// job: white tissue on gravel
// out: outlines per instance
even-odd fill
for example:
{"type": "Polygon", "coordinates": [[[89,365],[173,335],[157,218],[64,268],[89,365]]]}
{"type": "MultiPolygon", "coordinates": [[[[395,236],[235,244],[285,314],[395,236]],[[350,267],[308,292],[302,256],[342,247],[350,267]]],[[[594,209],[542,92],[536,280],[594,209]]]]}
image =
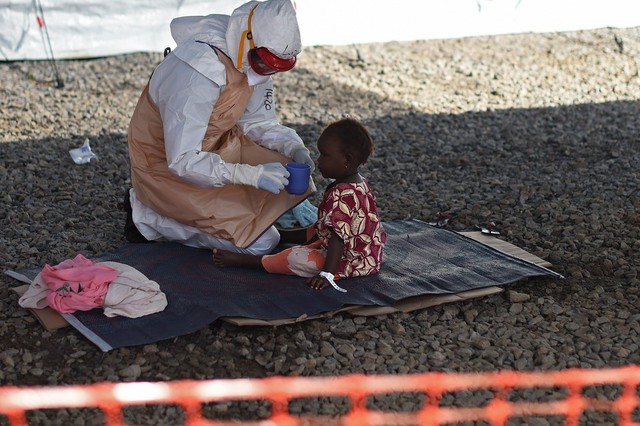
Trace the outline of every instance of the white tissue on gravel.
{"type": "MultiPolygon", "coordinates": [[[[384,220],[415,218],[427,221],[437,212],[456,212],[449,229],[472,232],[475,224],[495,221],[504,239],[550,261],[566,280],[535,279],[510,285],[505,293],[415,312],[372,317],[339,316],[280,327],[240,327],[218,322],[196,333],[155,344],[116,350],[104,354],[71,327],[47,333],[18,303],[10,287],[19,284],[5,275],[0,280],[0,385],[47,385],[118,381],[145,381],[273,376],[409,373],[432,371],[465,372],[613,367],[640,363],[640,255],[640,221],[638,190],[640,183],[640,28],[544,34],[528,34],[331,47],[306,47],[293,71],[274,77],[280,121],[296,129],[316,156],[315,140],[327,122],[349,115],[364,120],[375,138],[376,152],[362,171],[374,188],[384,220]]],[[[0,63],[0,178],[3,187],[0,209],[0,259],[3,270],[53,264],[76,255],[97,256],[121,246],[125,215],[119,208],[123,190],[130,185],[126,137],[128,123],[138,97],[162,53],[143,53],[87,60],[69,60],[56,63],[66,87],[57,90],[52,69],[46,61],[0,63]],[[85,165],[74,165],[67,152],[88,140],[98,158],[85,165]]],[[[138,424],[177,423],[185,416],[175,405],[125,409],[125,420],[138,424]]],[[[97,410],[54,410],[29,413],[32,424],[96,424],[97,410]]],[[[263,400],[207,405],[204,410],[212,417],[266,417],[270,408],[263,400]]],[[[346,398],[292,401],[291,412],[333,415],[347,411],[346,398]]],[[[368,404],[383,409],[416,410],[425,400],[417,394],[403,394],[374,397],[368,404]]],[[[456,395],[467,404],[481,404],[488,396],[477,391],[456,395]]],[[[600,397],[613,398],[620,389],[614,386],[594,389],[600,397]]],[[[585,424],[611,422],[610,416],[590,413],[585,424]]],[[[535,424],[561,424],[559,418],[538,418],[535,424]]],[[[529,397],[558,390],[529,391],[529,397]]],[[[457,405],[453,394],[442,402],[457,405]]],[[[316,173],[319,189],[327,183],[316,173]]]]}

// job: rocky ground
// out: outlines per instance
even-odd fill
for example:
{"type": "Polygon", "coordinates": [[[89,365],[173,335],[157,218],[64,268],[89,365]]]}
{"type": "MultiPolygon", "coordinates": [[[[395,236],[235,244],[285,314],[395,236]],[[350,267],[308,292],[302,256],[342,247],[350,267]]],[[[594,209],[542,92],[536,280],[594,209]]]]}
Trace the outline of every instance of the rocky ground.
{"type": "MultiPolygon", "coordinates": [[[[437,212],[456,212],[451,229],[470,232],[478,222],[496,221],[506,240],[552,262],[565,280],[532,280],[515,284],[502,294],[410,313],[371,317],[341,316],[279,327],[240,327],[218,322],[198,332],[168,341],[103,353],[72,328],[47,332],[19,304],[10,287],[21,284],[6,276],[0,277],[0,385],[51,385],[133,380],[144,381],[296,375],[322,376],[355,373],[379,374],[436,371],[556,370],[575,367],[598,368],[640,364],[640,217],[638,196],[640,153],[640,28],[545,34],[529,34],[332,47],[306,47],[294,71],[275,77],[281,121],[297,130],[315,155],[315,138],[327,122],[348,115],[362,119],[373,132],[377,150],[363,172],[375,189],[383,219],[429,219],[437,212]]],[[[126,130],[139,93],[162,54],[143,53],[88,60],[60,61],[57,66],[66,87],[58,89],[49,62],[0,62],[0,180],[2,184],[0,211],[0,268],[7,270],[53,264],[81,253],[98,256],[125,244],[121,234],[125,216],[117,207],[129,179],[126,130]],[[99,159],[81,167],[72,163],[67,151],[88,140],[99,159]]],[[[32,424],[102,424],[98,411],[90,409],[38,411],[28,414],[32,424]]],[[[207,416],[219,418],[267,417],[270,407],[261,401],[206,405],[207,416]]],[[[125,420],[138,424],[178,423],[185,417],[175,406],[127,408],[125,420]]],[[[293,401],[292,412],[333,415],[348,410],[345,398],[293,401]]],[[[415,411],[424,400],[416,394],[374,397],[368,404],[384,409],[415,411]]],[[[445,397],[447,404],[475,404],[487,399],[481,392],[445,397]]],[[[591,413],[582,417],[583,424],[612,424],[616,417],[591,413]]],[[[621,390],[615,386],[592,389],[594,395],[613,399],[621,390]]],[[[559,417],[522,419],[522,424],[561,424],[559,417]]],[[[317,175],[318,187],[327,184],[317,175]]],[[[633,414],[640,422],[640,407],[633,414]]]]}

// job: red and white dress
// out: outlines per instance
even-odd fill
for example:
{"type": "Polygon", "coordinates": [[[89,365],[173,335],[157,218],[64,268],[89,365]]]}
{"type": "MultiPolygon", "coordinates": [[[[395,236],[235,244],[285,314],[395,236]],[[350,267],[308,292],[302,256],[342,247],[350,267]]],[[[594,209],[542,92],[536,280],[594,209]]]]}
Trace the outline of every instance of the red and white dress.
{"type": "Polygon", "coordinates": [[[381,266],[386,235],[378,213],[375,197],[368,182],[363,178],[361,183],[334,183],[326,189],[318,209],[318,219],[313,227],[309,229],[309,237],[315,233],[319,239],[308,245],[294,246],[276,254],[263,256],[262,261],[263,266],[268,272],[295,275],[306,277],[314,276],[323,270],[331,231],[332,230],[343,240],[345,249],[334,277],[339,278],[371,275],[378,272],[381,266]]]}

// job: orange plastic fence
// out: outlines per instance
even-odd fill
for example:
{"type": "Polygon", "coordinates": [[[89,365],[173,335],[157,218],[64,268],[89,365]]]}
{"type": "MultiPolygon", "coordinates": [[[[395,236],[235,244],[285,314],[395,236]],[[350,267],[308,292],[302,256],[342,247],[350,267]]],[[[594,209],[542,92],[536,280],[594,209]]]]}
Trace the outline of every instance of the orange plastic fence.
{"type": "Polygon", "coordinates": [[[274,377],[259,379],[223,379],[196,381],[116,383],[49,387],[0,387],[0,413],[7,417],[11,426],[28,425],[26,412],[30,410],[97,407],[103,412],[106,426],[123,425],[122,407],[150,404],[178,404],[184,409],[187,426],[218,425],[226,422],[204,418],[201,409],[202,403],[239,400],[266,400],[271,402],[272,409],[270,418],[252,424],[286,425],[323,424],[330,422],[349,426],[362,425],[405,424],[438,425],[456,422],[484,421],[492,425],[504,425],[510,418],[528,416],[563,416],[567,425],[578,425],[582,414],[587,410],[605,411],[616,414],[619,425],[640,425],[640,365],[600,370],[574,369],[552,372],[522,372],[504,371],[485,373],[444,373],[436,372],[407,375],[380,375],[376,376],[350,375],[335,377],[274,377]],[[289,403],[293,398],[323,397],[348,397],[351,403],[348,413],[338,418],[324,419],[289,414],[289,403]],[[423,392],[426,396],[425,403],[418,411],[407,413],[377,411],[367,408],[366,399],[371,396],[406,392],[423,392]],[[488,403],[480,407],[440,406],[440,400],[446,392],[490,390],[494,396],[488,403]],[[566,390],[566,397],[551,401],[509,401],[510,391],[536,388],[558,388],[566,390]],[[587,387],[613,385],[621,389],[617,397],[613,399],[592,398],[585,395],[587,387]]]}

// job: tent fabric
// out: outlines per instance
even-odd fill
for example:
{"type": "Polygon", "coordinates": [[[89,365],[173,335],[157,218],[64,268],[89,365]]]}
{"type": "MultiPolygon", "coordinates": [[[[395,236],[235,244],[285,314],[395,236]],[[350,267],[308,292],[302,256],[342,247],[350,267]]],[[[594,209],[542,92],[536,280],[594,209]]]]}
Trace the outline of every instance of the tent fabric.
{"type": "MultiPolygon", "coordinates": [[[[550,0],[430,0],[426,1],[406,0],[369,0],[363,8],[361,0],[295,0],[303,46],[383,42],[394,40],[414,40],[467,37],[480,35],[564,31],[612,27],[632,27],[640,25],[640,2],[625,0],[583,0],[579,2],[550,0]],[[327,22],[331,22],[331,30],[327,31],[327,22]]],[[[11,0],[0,5],[0,60],[48,59],[42,34],[36,19],[38,12],[37,4],[41,4],[55,59],[66,59],[106,56],[134,52],[162,52],[165,47],[175,47],[168,24],[176,17],[197,15],[222,14],[230,15],[234,9],[246,1],[240,0],[158,0],[153,2],[138,0],[11,0]]]]}
{"type": "MultiPolygon", "coordinates": [[[[221,318],[236,317],[268,321],[311,317],[350,306],[392,306],[398,302],[415,296],[457,294],[476,289],[505,285],[531,277],[562,277],[553,271],[497,250],[458,233],[430,226],[423,222],[412,220],[385,222],[388,239],[385,249],[385,258],[380,273],[372,276],[346,279],[340,283],[348,292],[342,293],[330,288],[319,291],[310,289],[302,277],[269,274],[263,271],[240,268],[218,268],[213,264],[211,250],[197,249],[170,243],[129,244],[96,260],[121,262],[136,268],[150,279],[157,281],[167,298],[168,307],[162,312],[135,319],[121,317],[107,318],[98,310],[63,315],[65,319],[104,351],[127,346],[146,344],[194,332],[221,318]]],[[[39,269],[6,272],[11,276],[21,275],[33,280],[39,269]]]]}
{"type": "Polygon", "coordinates": [[[153,2],[134,0],[114,0],[110,1],[98,0],[15,0],[0,6],[0,60],[50,59],[45,31],[39,26],[37,18],[44,18],[44,27],[48,34],[55,59],[84,58],[106,56],[143,51],[162,52],[166,46],[174,48],[175,44],[170,33],[170,21],[177,16],[199,15],[213,13],[230,14],[236,6],[243,2],[236,0],[157,0],[153,2]]]}

